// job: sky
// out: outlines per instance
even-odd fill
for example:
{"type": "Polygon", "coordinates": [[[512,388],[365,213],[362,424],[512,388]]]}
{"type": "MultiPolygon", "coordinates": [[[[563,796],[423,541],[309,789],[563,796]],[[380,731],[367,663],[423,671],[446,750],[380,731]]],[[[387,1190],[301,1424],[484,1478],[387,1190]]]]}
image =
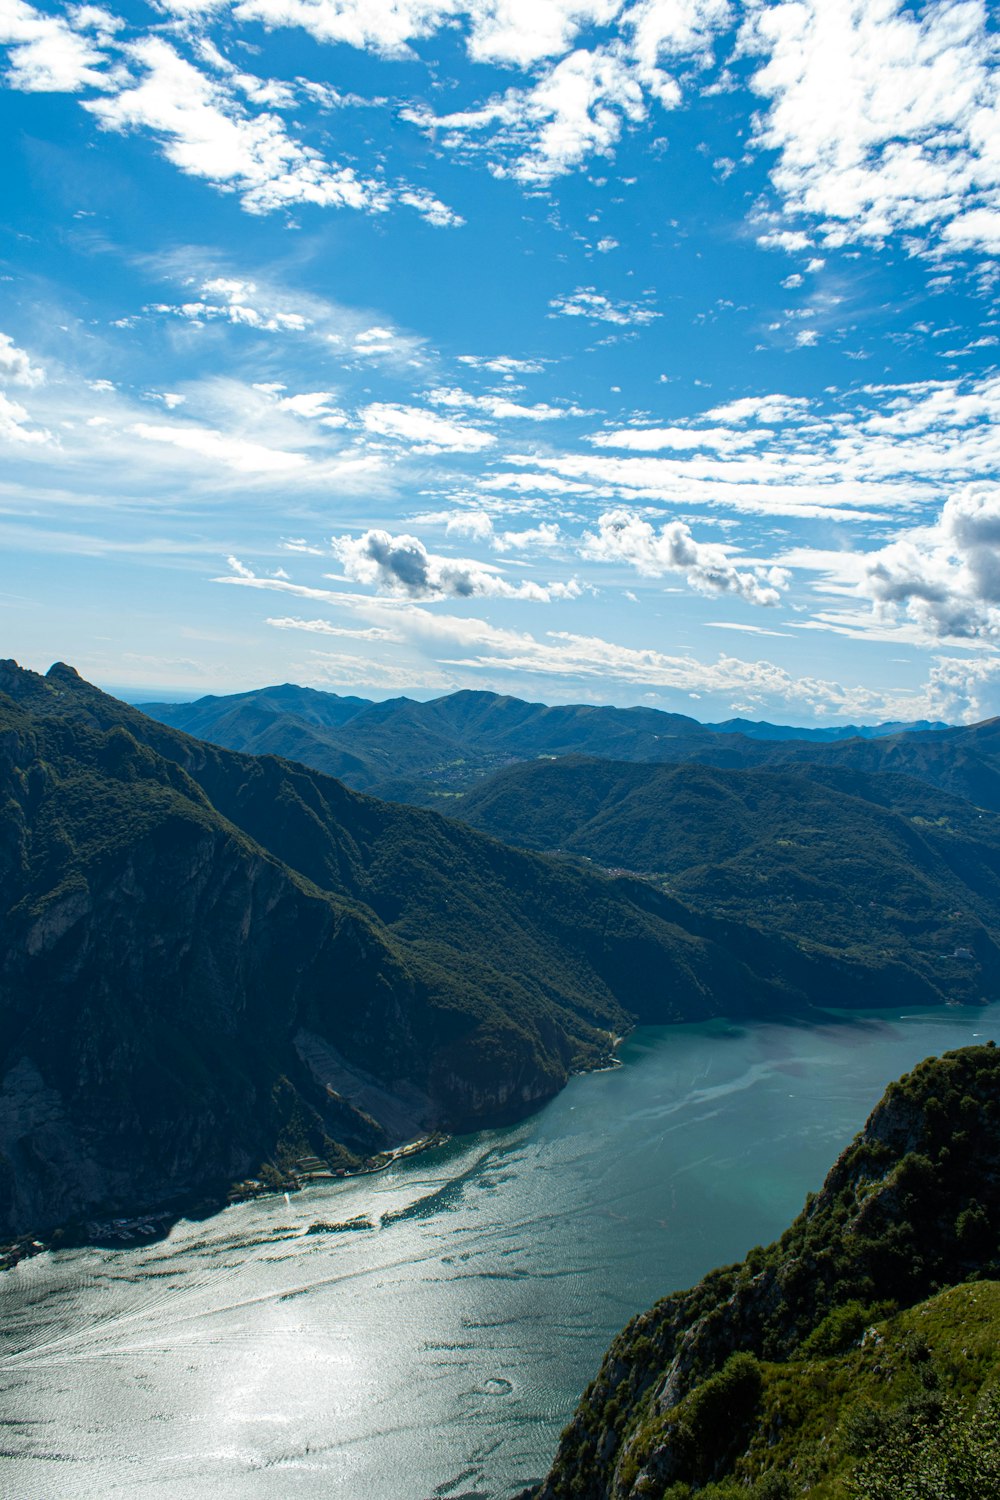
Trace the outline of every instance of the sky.
{"type": "Polygon", "coordinates": [[[542,701],[646,704],[713,721],[737,714],[791,724],[980,719],[1000,712],[1000,271],[1000,79],[997,12],[975,0],[917,6],[882,0],[184,0],[56,6],[0,0],[3,215],[0,268],[0,652],[40,671],[61,658],[101,685],[136,697],[235,692],[283,680],[378,698],[482,688],[542,701]]]}

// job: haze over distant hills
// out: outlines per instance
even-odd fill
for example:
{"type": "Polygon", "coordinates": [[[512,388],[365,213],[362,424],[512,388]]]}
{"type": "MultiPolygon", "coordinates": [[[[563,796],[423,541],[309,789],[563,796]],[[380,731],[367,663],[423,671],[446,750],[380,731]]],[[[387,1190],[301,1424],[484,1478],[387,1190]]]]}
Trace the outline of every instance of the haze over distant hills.
{"type": "MultiPolygon", "coordinates": [[[[461,691],[423,703],[402,697],[377,703],[287,684],[230,696],[202,698],[192,703],[142,703],[142,711],[174,727],[230,748],[256,754],[281,754],[340,777],[355,788],[394,799],[432,804],[515,760],[578,753],[634,761],[698,760],[714,764],[741,766],[823,751],[842,742],[876,740],[875,761],[885,740],[893,747],[902,731],[948,732],[945,726],[887,724],[806,729],[735,719],[714,725],[655,709],[583,705],[549,706],[483,691],[461,691]]],[[[895,751],[887,747],[881,754],[887,760],[895,751]]]]}

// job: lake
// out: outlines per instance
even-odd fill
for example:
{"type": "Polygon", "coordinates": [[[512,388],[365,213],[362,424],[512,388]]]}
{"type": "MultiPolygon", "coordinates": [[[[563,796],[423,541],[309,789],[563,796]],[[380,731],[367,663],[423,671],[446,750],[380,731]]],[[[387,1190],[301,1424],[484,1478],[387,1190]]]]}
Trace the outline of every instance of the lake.
{"type": "Polygon", "coordinates": [[[379,1174],[238,1205],[203,1223],[180,1222],[165,1241],[139,1249],[66,1251],[39,1255],[0,1278],[0,1493],[27,1500],[374,1500],[503,1500],[546,1471],[560,1433],[613,1334],[639,1309],[781,1233],[893,1078],[929,1054],[1000,1035],[1000,1004],[981,1009],[833,1017],[819,1025],[725,1023],[641,1029],[622,1047],[622,1068],[573,1080],[556,1100],[521,1126],[466,1137],[379,1174]],[[341,1224],[361,1215],[373,1228],[306,1233],[313,1223],[341,1224]]]}

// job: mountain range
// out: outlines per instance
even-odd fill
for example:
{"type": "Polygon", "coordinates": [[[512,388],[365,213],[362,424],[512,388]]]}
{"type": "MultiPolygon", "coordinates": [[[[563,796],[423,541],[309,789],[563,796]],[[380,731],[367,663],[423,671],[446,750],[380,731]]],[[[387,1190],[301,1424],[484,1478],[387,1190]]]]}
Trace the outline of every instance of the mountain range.
{"type": "MultiPolygon", "coordinates": [[[[228,752],[165,726],[94,688],[62,663],[43,676],[0,663],[0,791],[4,806],[0,860],[4,940],[0,961],[0,1227],[8,1236],[134,1213],[197,1194],[217,1203],[241,1179],[287,1182],[306,1160],[333,1170],[357,1166],[424,1130],[462,1129],[516,1118],[558,1091],[571,1071],[607,1061],[613,1035],[639,1020],[663,1022],[716,1014],[804,1010],[831,991],[824,964],[784,937],[702,914],[646,883],[617,881],[516,849],[432,812],[374,800],[298,763],[228,752]]],[[[848,983],[851,1003],[877,1003],[887,979],[879,965],[848,963],[836,983],[848,983]]]]}
{"type": "MultiPolygon", "coordinates": [[[[738,719],[707,726],[687,716],[646,708],[531,703],[489,692],[462,691],[422,703],[402,697],[379,703],[287,684],[232,696],[206,697],[192,703],[144,703],[143,711],[167,724],[232,749],[257,754],[276,753],[337,776],[355,788],[398,800],[433,806],[514,761],[574,753],[632,761],[666,762],[690,760],[733,767],[770,763],[777,759],[835,756],[833,763],[854,764],[854,755],[871,748],[862,768],[912,769],[920,760],[931,766],[948,736],[959,735],[964,772],[960,791],[991,778],[979,770],[979,755],[993,756],[993,735],[988,745],[974,748],[968,732],[924,725],[802,729],[738,719]],[[931,738],[915,759],[911,750],[918,733],[931,738]],[[905,741],[907,766],[893,764],[905,741]]],[[[992,806],[1000,807],[1000,776],[992,765],[992,806]]]]}

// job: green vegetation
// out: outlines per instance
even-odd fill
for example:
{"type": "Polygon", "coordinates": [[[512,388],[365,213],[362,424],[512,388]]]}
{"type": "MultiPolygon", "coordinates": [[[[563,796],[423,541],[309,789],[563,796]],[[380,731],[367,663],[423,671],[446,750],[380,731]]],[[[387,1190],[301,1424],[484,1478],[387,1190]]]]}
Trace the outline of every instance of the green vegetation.
{"type": "Polygon", "coordinates": [[[653,766],[567,758],[511,768],[472,791],[457,804],[455,813],[475,826],[535,849],[559,851],[603,868],[633,873],[717,921],[750,925],[794,942],[802,953],[825,960],[828,986],[815,994],[831,1002],[878,983],[888,1004],[907,996],[908,1002],[977,1001],[1000,993],[1000,818],[909,777],[809,767],[734,770],[697,766],[653,766]]]}
{"type": "Polygon", "coordinates": [[[402,697],[379,704],[286,685],[223,698],[208,697],[189,704],[144,704],[153,718],[232,749],[282,755],[344,778],[353,787],[396,800],[435,807],[511,763],[543,757],[587,755],[629,762],[696,763],[732,769],[781,764],[812,765],[865,772],[905,774],[1000,812],[1000,722],[955,729],[897,726],[804,730],[734,719],[714,726],[655,709],[580,705],[545,706],[487,692],[461,691],[421,704],[402,697]]]}
{"type": "Polygon", "coordinates": [[[1000,1493],[1000,1055],[991,1044],[928,1060],[889,1090],[864,1129],[779,1243],[752,1251],[744,1263],[714,1272],[690,1292],[674,1294],[632,1322],[615,1341],[565,1434],[554,1467],[538,1494],[544,1499],[664,1500],[791,1500],[989,1500],[1000,1493]]]}
{"type": "Polygon", "coordinates": [[[822,971],[785,939],[709,924],[669,896],[525,854],[429,812],[375,801],[299,764],[235,754],[190,738],[104,695],[61,665],[44,677],[0,664],[0,887],[4,894],[4,984],[0,1015],[0,1231],[10,1234],[133,1212],[194,1192],[223,1200],[232,1183],[254,1177],[274,1185],[295,1177],[304,1159],[350,1169],[409,1135],[516,1119],[556,1092],[572,1072],[607,1060],[613,1037],[639,1018],[655,1021],[807,1008],[822,971]]]}

